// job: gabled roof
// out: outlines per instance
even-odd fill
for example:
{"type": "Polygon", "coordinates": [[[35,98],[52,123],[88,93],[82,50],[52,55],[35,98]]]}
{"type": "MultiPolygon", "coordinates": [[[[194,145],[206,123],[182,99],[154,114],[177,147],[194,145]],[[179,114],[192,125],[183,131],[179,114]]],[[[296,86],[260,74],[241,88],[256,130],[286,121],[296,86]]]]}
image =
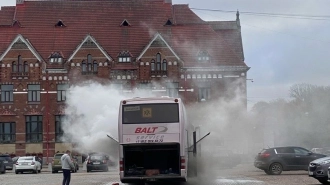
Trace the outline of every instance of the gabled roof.
{"type": "MultiPolygon", "coordinates": [[[[209,52],[212,57],[213,61],[217,61],[217,65],[245,65],[242,59],[235,48],[242,46],[231,44],[231,37],[236,38],[238,29],[234,29],[230,34],[224,33],[224,29],[220,31],[208,22],[204,21],[200,18],[186,5],[173,5],[165,0],[83,0],[76,1],[69,0],[54,0],[50,1],[24,1],[24,4],[8,9],[9,13],[1,13],[4,9],[0,11],[0,22],[8,24],[17,19],[22,27],[12,26],[0,26],[0,34],[5,33],[0,38],[0,56],[6,50],[13,40],[19,33],[25,36],[43,58],[47,58],[49,54],[55,51],[60,51],[71,59],[83,44],[82,39],[86,40],[86,35],[90,34],[95,42],[108,59],[122,51],[128,51],[134,56],[141,56],[152,42],[158,32],[160,40],[164,40],[169,47],[176,56],[190,65],[197,61],[195,57],[199,50],[205,50],[209,52]],[[128,29],[124,29],[118,25],[126,18],[132,26],[128,29]],[[54,28],[54,24],[60,19],[68,26],[64,28],[54,28]],[[170,17],[173,24],[172,26],[163,26],[170,17]]],[[[227,29],[226,32],[232,31],[227,29]]]]}
{"type": "Polygon", "coordinates": [[[33,54],[38,60],[39,61],[43,61],[42,57],[41,57],[29,41],[26,39],[20,34],[19,33],[9,46],[6,50],[0,57],[0,60],[1,62],[6,55],[12,48],[15,43],[20,42],[24,43],[33,54]]]}
{"type": "Polygon", "coordinates": [[[140,60],[147,50],[149,49],[153,42],[157,40],[158,39],[160,39],[167,47],[172,53],[180,62],[181,59],[180,58],[169,45],[161,35],[162,34],[157,33],[154,37],[144,49],[140,55],[138,56],[136,60],[140,60]]]}
{"type": "Polygon", "coordinates": [[[68,61],[71,61],[74,57],[76,54],[81,48],[85,43],[85,42],[90,41],[94,43],[97,47],[109,61],[112,61],[112,59],[107,53],[97,42],[89,33],[76,49],[73,53],[68,59],[68,61]]]}

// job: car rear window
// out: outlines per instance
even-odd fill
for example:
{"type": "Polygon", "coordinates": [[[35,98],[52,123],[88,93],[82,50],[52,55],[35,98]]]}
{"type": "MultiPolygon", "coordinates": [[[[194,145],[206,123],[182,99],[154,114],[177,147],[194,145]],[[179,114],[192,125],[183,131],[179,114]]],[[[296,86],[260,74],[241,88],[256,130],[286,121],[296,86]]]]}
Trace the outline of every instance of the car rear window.
{"type": "Polygon", "coordinates": [[[0,160],[12,161],[12,159],[8,156],[0,156],[0,160]]]}
{"type": "Polygon", "coordinates": [[[60,159],[61,158],[63,154],[56,154],[54,158],[56,159],[60,159]]]}
{"type": "Polygon", "coordinates": [[[33,157],[20,157],[18,160],[18,161],[27,160],[33,160],[33,157]]]}
{"type": "Polygon", "coordinates": [[[102,160],[103,158],[103,156],[99,156],[95,155],[96,156],[91,156],[91,160],[102,160]]]}

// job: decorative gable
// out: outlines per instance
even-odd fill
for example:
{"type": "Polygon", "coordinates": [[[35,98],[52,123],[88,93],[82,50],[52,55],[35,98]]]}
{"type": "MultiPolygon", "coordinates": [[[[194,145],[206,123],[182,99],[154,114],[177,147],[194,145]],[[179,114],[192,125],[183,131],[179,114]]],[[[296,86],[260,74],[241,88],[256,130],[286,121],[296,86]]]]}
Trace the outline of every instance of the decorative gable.
{"type": "Polygon", "coordinates": [[[112,61],[113,60],[107,53],[97,42],[89,33],[76,49],[73,53],[68,59],[68,61],[70,61],[74,58],[78,51],[82,48],[90,48],[95,46],[95,48],[98,48],[108,60],[108,61],[112,61]]]}
{"type": "Polygon", "coordinates": [[[167,47],[177,59],[178,60],[180,61],[181,59],[179,57],[169,45],[162,36],[161,36],[158,32],[145,48],[142,52],[137,58],[136,61],[137,59],[137,61],[141,59],[142,57],[150,47],[167,47]]]}
{"type": "Polygon", "coordinates": [[[39,61],[43,61],[42,58],[29,41],[26,39],[20,34],[18,34],[14,40],[12,42],[5,52],[0,56],[0,61],[4,60],[3,59],[11,49],[29,49],[37,59],[39,61]]]}

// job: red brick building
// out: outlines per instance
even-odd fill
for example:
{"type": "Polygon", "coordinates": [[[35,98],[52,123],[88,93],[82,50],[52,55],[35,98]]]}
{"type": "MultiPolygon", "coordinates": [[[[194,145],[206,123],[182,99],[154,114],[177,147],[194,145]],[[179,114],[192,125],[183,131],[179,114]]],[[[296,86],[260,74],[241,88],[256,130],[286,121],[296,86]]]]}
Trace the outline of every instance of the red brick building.
{"type": "Polygon", "coordinates": [[[237,86],[242,96],[242,102],[246,103],[246,76],[249,69],[244,61],[239,13],[234,21],[205,21],[200,18],[186,5],[178,5],[172,4],[171,0],[97,0],[65,0],[41,1],[17,0],[16,6],[10,7],[2,7],[0,11],[0,84],[1,88],[0,117],[0,151],[20,155],[35,153],[45,156],[53,156],[56,151],[62,151],[66,146],[57,139],[63,134],[61,130],[61,120],[64,114],[65,100],[65,91],[71,84],[90,79],[96,79],[107,84],[113,84],[125,91],[134,91],[134,89],[147,89],[166,95],[181,97],[187,102],[207,101],[221,97],[232,97],[237,86]]]}

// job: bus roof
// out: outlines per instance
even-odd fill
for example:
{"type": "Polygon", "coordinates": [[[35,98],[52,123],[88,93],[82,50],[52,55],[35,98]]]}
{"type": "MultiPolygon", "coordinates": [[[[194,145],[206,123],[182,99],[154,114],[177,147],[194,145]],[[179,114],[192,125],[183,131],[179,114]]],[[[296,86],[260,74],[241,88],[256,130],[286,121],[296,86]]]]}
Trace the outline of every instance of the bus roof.
{"type": "Polygon", "coordinates": [[[135,102],[149,102],[147,101],[153,102],[151,101],[158,102],[156,101],[161,102],[175,102],[175,100],[178,100],[178,102],[181,102],[181,99],[180,98],[176,98],[165,96],[161,96],[163,97],[148,97],[142,98],[138,97],[129,99],[122,100],[121,103],[123,103],[123,101],[126,101],[126,103],[135,102]]]}

